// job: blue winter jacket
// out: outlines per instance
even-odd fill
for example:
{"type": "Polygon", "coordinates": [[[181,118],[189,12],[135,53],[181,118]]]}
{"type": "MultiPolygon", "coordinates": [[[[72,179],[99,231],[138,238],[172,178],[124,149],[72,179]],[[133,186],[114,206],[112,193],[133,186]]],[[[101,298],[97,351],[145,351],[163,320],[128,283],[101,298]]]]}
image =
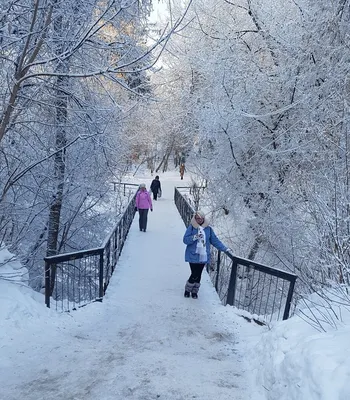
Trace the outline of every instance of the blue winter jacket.
{"type": "MultiPolygon", "coordinates": [[[[199,263],[199,254],[196,253],[197,244],[197,240],[194,240],[194,235],[198,234],[198,229],[194,227],[191,222],[184,235],[183,240],[184,244],[186,244],[185,257],[185,261],[191,263],[199,263]]],[[[227,251],[227,247],[218,239],[213,230],[210,226],[206,226],[204,229],[206,240],[207,262],[205,263],[210,263],[210,243],[219,250],[223,251],[227,251]]]]}

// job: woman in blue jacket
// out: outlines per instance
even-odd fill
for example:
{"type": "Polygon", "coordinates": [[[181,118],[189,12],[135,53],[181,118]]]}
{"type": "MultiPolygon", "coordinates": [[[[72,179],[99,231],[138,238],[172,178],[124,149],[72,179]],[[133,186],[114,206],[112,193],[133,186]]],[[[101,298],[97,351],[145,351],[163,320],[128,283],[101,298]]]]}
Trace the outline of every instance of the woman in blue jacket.
{"type": "Polygon", "coordinates": [[[190,263],[191,274],[185,285],[185,289],[184,296],[189,298],[192,293],[192,298],[197,299],[199,290],[202,272],[206,264],[210,262],[210,244],[222,251],[226,252],[230,250],[218,239],[202,211],[196,211],[196,212],[192,219],[190,224],[185,233],[183,240],[184,244],[186,244],[185,257],[185,261],[190,263]]]}

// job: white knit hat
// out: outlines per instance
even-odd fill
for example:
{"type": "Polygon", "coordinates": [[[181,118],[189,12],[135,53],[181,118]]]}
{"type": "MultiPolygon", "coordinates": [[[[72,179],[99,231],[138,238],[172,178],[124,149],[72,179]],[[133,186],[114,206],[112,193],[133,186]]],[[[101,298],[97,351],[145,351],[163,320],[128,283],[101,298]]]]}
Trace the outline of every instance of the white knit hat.
{"type": "Polygon", "coordinates": [[[205,215],[203,211],[199,210],[198,209],[195,213],[195,215],[197,215],[203,218],[205,218],[205,215]]]}
{"type": "Polygon", "coordinates": [[[146,188],[146,185],[143,183],[141,183],[139,187],[142,188],[146,188]]]}

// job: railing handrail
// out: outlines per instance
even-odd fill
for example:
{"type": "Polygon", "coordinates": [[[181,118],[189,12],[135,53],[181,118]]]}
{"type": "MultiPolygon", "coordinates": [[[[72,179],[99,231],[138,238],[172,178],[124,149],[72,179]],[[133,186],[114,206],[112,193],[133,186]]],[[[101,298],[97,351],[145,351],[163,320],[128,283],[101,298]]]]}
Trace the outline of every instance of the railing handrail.
{"type": "MultiPolygon", "coordinates": [[[[117,228],[119,223],[125,214],[123,213],[118,220],[115,225],[111,233],[109,233],[103,241],[101,246],[94,248],[82,250],[80,250],[72,252],[63,253],[56,255],[44,257],[45,262],[46,261],[50,260],[51,261],[62,261],[60,262],[71,260],[77,258],[81,258],[85,256],[83,255],[89,255],[98,254],[105,249],[113,234],[117,228]],[[81,257],[74,257],[74,255],[79,256],[81,257]]],[[[133,197],[128,204],[130,204],[136,196],[136,192],[133,197]]],[[[138,186],[140,185],[135,185],[138,186]]]]}
{"type": "MultiPolygon", "coordinates": [[[[255,262],[251,260],[236,256],[228,252],[224,253],[232,262],[226,297],[226,304],[235,305],[236,292],[237,288],[237,274],[238,266],[242,266],[256,270],[258,274],[263,273],[267,275],[275,277],[278,281],[279,278],[289,282],[289,286],[285,301],[285,306],[283,314],[283,320],[287,319],[289,316],[295,284],[298,275],[276,268],[267,266],[263,264],[255,262]]],[[[185,224],[188,224],[195,211],[191,205],[178,189],[181,188],[186,188],[191,189],[188,187],[175,187],[174,199],[179,212],[185,224]],[[177,200],[181,195],[181,201],[178,205],[177,200]],[[180,206],[182,201],[185,206],[180,206]]],[[[218,282],[221,260],[221,251],[217,252],[216,269],[217,273],[214,286],[218,292],[218,282]]],[[[275,304],[275,297],[272,303],[275,304]]],[[[263,296],[261,293],[261,301],[263,296]]],[[[272,308],[274,309],[274,304],[272,308]]]]}
{"type": "Polygon", "coordinates": [[[136,184],[132,183],[122,182],[113,181],[111,182],[113,185],[114,191],[116,191],[116,185],[122,185],[124,186],[123,191],[124,196],[126,194],[125,191],[126,186],[139,187],[140,184],[136,184]]]}
{"type": "Polygon", "coordinates": [[[45,262],[46,261],[60,261],[62,262],[84,257],[85,255],[89,255],[100,254],[100,252],[105,248],[102,246],[100,247],[92,248],[90,249],[82,250],[71,252],[63,253],[51,256],[44,257],[45,262]]]}
{"type": "Polygon", "coordinates": [[[254,266],[254,268],[263,272],[267,272],[271,275],[277,276],[289,281],[294,281],[296,280],[298,276],[297,275],[283,270],[278,268],[272,267],[267,266],[263,264],[255,262],[251,260],[236,256],[232,255],[231,253],[227,252],[227,256],[233,261],[237,261],[240,263],[239,264],[247,266],[247,267],[254,266]]]}
{"type": "Polygon", "coordinates": [[[125,182],[121,182],[113,181],[111,183],[115,184],[116,185],[121,185],[136,186],[134,187],[138,186],[137,187],[141,185],[139,184],[125,182]]]}
{"type": "Polygon", "coordinates": [[[200,189],[206,189],[206,187],[204,186],[195,186],[191,185],[193,186],[176,186],[176,189],[191,189],[195,188],[200,189]]]}

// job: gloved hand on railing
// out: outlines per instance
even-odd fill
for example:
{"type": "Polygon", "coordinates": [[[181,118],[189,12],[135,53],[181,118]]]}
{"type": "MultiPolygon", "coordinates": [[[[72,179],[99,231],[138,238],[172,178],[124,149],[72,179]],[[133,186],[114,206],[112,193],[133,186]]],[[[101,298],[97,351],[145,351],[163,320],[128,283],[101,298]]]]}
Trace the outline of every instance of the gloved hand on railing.
{"type": "Polygon", "coordinates": [[[226,253],[230,253],[232,255],[233,252],[232,251],[230,248],[227,248],[225,252],[226,253]]]}

